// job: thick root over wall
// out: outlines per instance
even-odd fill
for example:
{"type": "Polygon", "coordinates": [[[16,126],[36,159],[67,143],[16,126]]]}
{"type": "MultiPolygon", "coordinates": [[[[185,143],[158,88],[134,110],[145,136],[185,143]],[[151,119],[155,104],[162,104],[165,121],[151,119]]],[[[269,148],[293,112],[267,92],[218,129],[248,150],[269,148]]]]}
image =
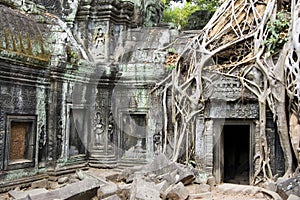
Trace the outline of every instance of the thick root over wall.
{"type": "MultiPolygon", "coordinates": [[[[252,184],[256,184],[274,178],[270,165],[270,152],[266,137],[266,108],[269,107],[273,113],[276,122],[281,145],[284,153],[286,176],[292,175],[293,158],[288,125],[287,116],[295,115],[297,119],[296,125],[299,125],[299,104],[300,84],[298,79],[299,75],[299,60],[300,56],[299,33],[296,28],[299,24],[300,3],[294,0],[287,5],[281,5],[279,1],[271,0],[227,0],[222,4],[202,31],[190,38],[186,38],[189,42],[181,53],[175,55],[176,59],[172,59],[175,67],[166,79],[159,83],[155,89],[160,89],[162,96],[164,112],[164,153],[169,145],[173,148],[172,157],[173,161],[179,160],[183,146],[185,146],[185,159],[187,163],[192,155],[190,147],[193,143],[195,134],[195,117],[203,112],[205,108],[205,102],[209,100],[211,90],[214,86],[216,77],[226,77],[239,80],[245,90],[255,96],[259,104],[259,118],[260,138],[259,149],[254,159],[258,164],[252,184]],[[272,29],[273,23],[279,17],[278,13],[283,13],[291,26],[280,30],[272,29]],[[274,31],[284,42],[272,44],[270,39],[274,31]],[[286,8],[280,12],[279,8],[286,8]],[[172,95],[168,99],[168,94],[172,95]],[[286,108],[288,102],[290,106],[286,108]]],[[[299,141],[291,142],[296,153],[299,149],[299,141]]]]}

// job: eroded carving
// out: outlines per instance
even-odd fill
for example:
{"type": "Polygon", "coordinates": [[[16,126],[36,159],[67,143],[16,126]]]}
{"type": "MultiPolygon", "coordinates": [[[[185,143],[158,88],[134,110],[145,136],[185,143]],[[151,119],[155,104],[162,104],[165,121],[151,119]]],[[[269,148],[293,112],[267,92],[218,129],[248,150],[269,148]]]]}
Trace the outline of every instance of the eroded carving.
{"type": "Polygon", "coordinates": [[[104,145],[104,134],[105,128],[102,117],[100,112],[97,112],[96,114],[95,123],[96,121],[94,130],[95,136],[95,144],[93,144],[97,147],[103,147],[104,145]]]}

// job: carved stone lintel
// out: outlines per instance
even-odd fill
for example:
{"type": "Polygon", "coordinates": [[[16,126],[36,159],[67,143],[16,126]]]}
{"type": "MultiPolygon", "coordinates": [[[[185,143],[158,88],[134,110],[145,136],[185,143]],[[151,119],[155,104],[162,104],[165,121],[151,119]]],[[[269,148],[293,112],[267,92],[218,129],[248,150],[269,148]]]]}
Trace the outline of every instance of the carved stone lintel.
{"type": "Polygon", "coordinates": [[[244,104],[236,102],[214,101],[212,101],[206,110],[205,117],[214,118],[238,118],[255,119],[259,118],[259,108],[258,103],[253,103],[249,102],[246,104],[244,104]]]}

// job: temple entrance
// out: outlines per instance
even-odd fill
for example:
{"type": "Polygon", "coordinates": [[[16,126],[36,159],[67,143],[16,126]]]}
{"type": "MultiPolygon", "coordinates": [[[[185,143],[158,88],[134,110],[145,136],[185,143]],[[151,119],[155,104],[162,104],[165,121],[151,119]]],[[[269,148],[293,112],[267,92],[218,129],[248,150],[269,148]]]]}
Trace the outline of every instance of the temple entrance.
{"type": "Polygon", "coordinates": [[[225,125],[223,129],[224,145],[224,169],[223,182],[229,183],[242,184],[249,184],[249,161],[250,139],[250,125],[225,125]]]}
{"type": "Polygon", "coordinates": [[[230,121],[215,121],[215,134],[214,139],[215,143],[214,150],[214,174],[217,183],[222,183],[249,184],[253,175],[253,160],[254,144],[253,146],[254,138],[254,124],[250,121],[237,121],[234,120],[230,121]]]}

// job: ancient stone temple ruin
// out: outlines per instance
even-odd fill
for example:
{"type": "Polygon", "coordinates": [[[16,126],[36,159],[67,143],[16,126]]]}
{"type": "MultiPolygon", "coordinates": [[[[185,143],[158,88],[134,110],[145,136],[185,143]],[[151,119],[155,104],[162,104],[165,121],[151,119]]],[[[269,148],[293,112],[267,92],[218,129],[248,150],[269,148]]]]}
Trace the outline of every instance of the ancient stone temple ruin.
{"type": "MultiPolygon", "coordinates": [[[[15,184],[27,184],[32,181],[90,167],[103,168],[129,167],[150,162],[155,156],[163,151],[162,144],[166,142],[163,115],[163,106],[160,98],[153,89],[155,84],[163,80],[168,72],[164,63],[168,52],[164,51],[172,41],[177,41],[173,46],[177,52],[181,52],[193,31],[189,31],[181,34],[161,23],[163,6],[159,0],[135,1],[110,0],[52,1],[42,0],[24,1],[0,0],[0,7],[0,175],[2,192],[15,184]]],[[[209,176],[215,176],[218,183],[233,180],[250,183],[256,166],[254,160],[257,149],[257,141],[259,137],[259,108],[256,99],[249,94],[247,100],[241,101],[242,86],[238,81],[222,76],[217,78],[217,83],[204,111],[198,114],[195,123],[195,156],[201,164],[201,169],[209,176]]],[[[272,115],[268,110],[267,121],[267,138],[270,145],[271,165],[274,174],[284,174],[283,156],[272,115]]]]}

